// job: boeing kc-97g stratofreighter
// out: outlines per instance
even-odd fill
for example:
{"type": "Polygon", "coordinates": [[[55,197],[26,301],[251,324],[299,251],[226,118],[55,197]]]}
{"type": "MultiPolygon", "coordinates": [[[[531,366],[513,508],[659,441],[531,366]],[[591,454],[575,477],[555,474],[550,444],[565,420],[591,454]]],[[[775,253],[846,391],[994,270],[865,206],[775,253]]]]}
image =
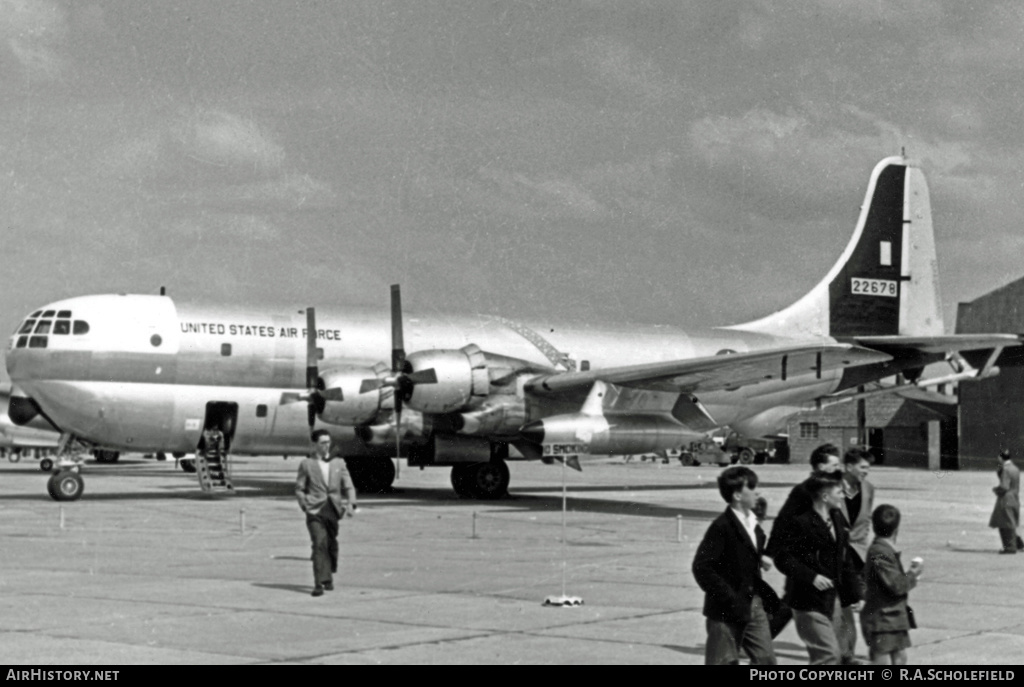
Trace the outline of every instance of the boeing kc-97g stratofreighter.
{"type": "MultiPolygon", "coordinates": [[[[5,361],[15,388],[8,411],[15,423],[43,416],[62,433],[62,444],[130,451],[197,452],[201,485],[214,484],[206,458],[213,448],[216,477],[220,478],[228,454],[296,454],[308,451],[311,426],[326,427],[362,490],[388,488],[396,476],[392,457],[400,453],[411,466],[450,466],[453,488],[462,496],[494,499],[507,491],[509,446],[526,459],[568,460],[579,455],[634,454],[676,447],[725,426],[751,438],[773,433],[794,413],[818,403],[853,397],[861,386],[896,375],[919,385],[924,366],[947,358],[958,367],[957,377],[990,375],[1003,348],[1020,344],[1015,335],[944,335],[928,189],[919,165],[891,156],[874,167],[852,240],[823,280],[794,304],[761,320],[692,332],[675,326],[597,326],[515,322],[494,315],[403,318],[398,287],[393,285],[391,314],[354,309],[266,311],[184,305],[162,295],[96,295],[71,298],[43,306],[24,319],[10,339],[5,361]]],[[[66,470],[51,477],[50,494],[58,499],[76,499],[82,492],[81,475],[66,470]]]]}

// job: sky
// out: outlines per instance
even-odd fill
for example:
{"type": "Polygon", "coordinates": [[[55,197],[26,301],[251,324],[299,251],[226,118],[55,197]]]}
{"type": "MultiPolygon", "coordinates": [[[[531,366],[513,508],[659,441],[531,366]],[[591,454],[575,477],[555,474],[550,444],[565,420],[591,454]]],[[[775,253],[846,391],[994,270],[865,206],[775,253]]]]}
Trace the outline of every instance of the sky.
{"type": "Polygon", "coordinates": [[[1019,2],[823,0],[649,0],[469,1],[119,0],[0,0],[0,325],[12,330],[26,313],[51,300],[91,293],[157,293],[162,285],[178,301],[253,305],[364,305],[388,310],[389,284],[400,282],[407,311],[493,313],[510,318],[713,325],[743,322],[783,308],[817,283],[838,257],[853,231],[872,166],[903,149],[922,164],[930,186],[947,331],[951,331],[957,302],[971,300],[1024,275],[1024,135],[1024,5],[1019,2]]]}

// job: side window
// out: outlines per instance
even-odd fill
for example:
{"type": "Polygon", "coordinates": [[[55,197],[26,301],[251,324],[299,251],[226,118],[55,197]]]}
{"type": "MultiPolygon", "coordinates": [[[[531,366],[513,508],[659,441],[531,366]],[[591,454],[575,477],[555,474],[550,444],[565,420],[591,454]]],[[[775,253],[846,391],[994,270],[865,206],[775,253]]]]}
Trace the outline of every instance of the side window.
{"type": "Polygon", "coordinates": [[[221,343],[221,356],[230,356],[232,352],[232,345],[229,343],[221,343]]]}
{"type": "Polygon", "coordinates": [[[87,334],[89,331],[89,326],[87,322],[82,320],[75,320],[73,323],[73,334],[78,335],[87,334]]]}
{"type": "Polygon", "coordinates": [[[267,413],[268,409],[266,404],[258,404],[256,407],[256,417],[263,418],[267,417],[267,413]]]}

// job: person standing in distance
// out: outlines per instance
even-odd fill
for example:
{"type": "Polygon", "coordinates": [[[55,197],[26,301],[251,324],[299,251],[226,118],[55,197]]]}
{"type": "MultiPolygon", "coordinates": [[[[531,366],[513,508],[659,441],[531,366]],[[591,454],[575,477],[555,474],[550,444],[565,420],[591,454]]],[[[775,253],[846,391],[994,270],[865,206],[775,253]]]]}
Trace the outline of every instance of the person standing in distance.
{"type": "Polygon", "coordinates": [[[774,592],[762,578],[762,572],[771,566],[762,556],[766,537],[753,510],[757,501],[757,474],[745,466],[726,468],[717,478],[720,495],[729,504],[726,510],[711,523],[694,557],[692,571],[698,584],[705,593],[704,612],[708,637],[705,652],[705,665],[734,665],[739,663],[739,648],[743,648],[754,665],[776,665],[768,619],[762,601],[774,592]]]}
{"type": "Polygon", "coordinates": [[[338,538],[339,521],[346,515],[353,516],[357,509],[355,489],[344,460],[332,460],[330,433],[326,430],[321,429],[313,432],[311,438],[314,444],[314,455],[302,461],[298,469],[295,492],[300,507],[306,515],[306,524],[311,539],[314,582],[313,597],[322,596],[325,590],[333,590],[333,573],[337,573],[338,559],[338,538]],[[346,496],[342,500],[343,489],[346,496]]]}
{"type": "Polygon", "coordinates": [[[1000,452],[999,460],[1000,464],[997,473],[1000,481],[999,485],[993,488],[993,492],[996,496],[996,503],[992,514],[990,518],[989,527],[998,528],[1002,543],[1001,554],[1015,554],[1019,551],[1024,551],[1024,541],[1016,534],[1020,519],[1020,502],[1019,498],[1020,480],[1020,470],[1012,461],[1010,451],[1005,449],[1000,452]]]}
{"type": "MultiPolygon", "coordinates": [[[[873,454],[861,448],[851,448],[843,455],[843,472],[842,476],[843,496],[838,507],[850,525],[849,543],[852,566],[856,572],[855,578],[861,599],[865,593],[863,575],[869,545],[871,540],[874,487],[867,479],[873,460],[873,454]]],[[[857,638],[855,615],[856,607],[848,605],[842,608],[842,617],[838,632],[843,664],[858,664],[855,657],[857,638]]]]}

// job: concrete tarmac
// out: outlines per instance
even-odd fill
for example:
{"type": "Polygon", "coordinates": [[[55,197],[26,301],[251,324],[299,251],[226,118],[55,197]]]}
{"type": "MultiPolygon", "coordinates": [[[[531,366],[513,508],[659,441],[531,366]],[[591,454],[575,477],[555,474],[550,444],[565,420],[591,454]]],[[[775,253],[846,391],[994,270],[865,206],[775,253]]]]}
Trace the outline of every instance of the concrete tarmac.
{"type": "MultiPolygon", "coordinates": [[[[0,664],[202,664],[321,663],[454,664],[702,664],[705,639],[702,595],[689,570],[694,552],[709,522],[725,508],[714,483],[720,468],[599,460],[584,463],[584,472],[565,471],[568,489],[567,542],[562,541],[561,467],[513,462],[511,496],[494,502],[463,500],[450,491],[448,469],[402,469],[393,494],[362,497],[358,516],[341,524],[342,563],[334,591],[313,599],[308,534],[291,490],[297,459],[235,458],[235,496],[208,497],[200,494],[196,479],[167,464],[131,455],[112,465],[86,464],[84,498],[61,506],[46,495],[46,477],[35,460],[0,464],[0,664]],[[582,599],[580,607],[544,607],[544,598],[562,594],[582,599]]],[[[893,503],[904,513],[900,541],[906,557],[923,556],[926,573],[910,597],[920,628],[911,633],[910,664],[1024,664],[1024,555],[998,555],[999,537],[987,526],[996,478],[993,472],[937,472],[879,467],[872,470],[877,503],[893,503]]],[[[772,515],[808,469],[804,464],[755,466],[772,515]]],[[[791,623],[775,642],[780,664],[806,664],[806,653],[791,623]]],[[[781,593],[782,577],[773,570],[768,579],[781,593]]]]}

